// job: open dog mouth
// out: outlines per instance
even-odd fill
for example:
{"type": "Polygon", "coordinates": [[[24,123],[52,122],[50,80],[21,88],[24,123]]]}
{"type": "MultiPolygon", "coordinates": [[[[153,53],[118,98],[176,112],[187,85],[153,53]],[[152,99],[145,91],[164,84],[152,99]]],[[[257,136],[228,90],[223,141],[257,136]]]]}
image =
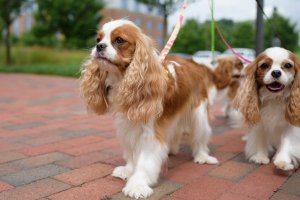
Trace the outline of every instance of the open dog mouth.
{"type": "Polygon", "coordinates": [[[272,92],[279,92],[283,90],[285,86],[285,85],[282,84],[278,82],[273,82],[273,83],[266,85],[267,89],[272,92]]]}

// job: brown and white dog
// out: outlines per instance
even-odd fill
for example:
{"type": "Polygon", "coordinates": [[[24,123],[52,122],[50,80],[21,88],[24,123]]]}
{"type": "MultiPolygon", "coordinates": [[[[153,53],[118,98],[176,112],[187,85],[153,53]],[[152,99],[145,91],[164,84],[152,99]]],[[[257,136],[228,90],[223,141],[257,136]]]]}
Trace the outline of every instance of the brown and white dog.
{"type": "Polygon", "coordinates": [[[218,95],[222,100],[222,101],[225,105],[225,116],[230,118],[232,119],[232,123],[236,123],[236,121],[239,121],[240,116],[232,107],[232,101],[236,95],[238,89],[240,85],[241,80],[243,76],[243,72],[244,66],[242,62],[238,57],[234,55],[230,55],[230,56],[223,57],[218,59],[217,62],[217,66],[215,70],[214,71],[214,82],[218,91],[219,95],[218,95]]]}
{"type": "Polygon", "coordinates": [[[138,27],[128,20],[115,20],[105,24],[98,33],[96,47],[92,50],[90,59],[83,66],[80,86],[82,95],[86,102],[88,109],[98,114],[103,114],[107,112],[113,113],[117,129],[117,133],[122,142],[126,164],[115,168],[112,175],[128,181],[123,190],[124,194],[136,198],[145,198],[151,195],[153,191],[150,187],[157,182],[162,164],[166,160],[169,150],[176,154],[178,150],[178,143],[183,132],[189,133],[195,163],[202,163],[214,164],[218,163],[217,159],[209,155],[208,142],[211,132],[207,111],[209,96],[209,88],[213,87],[212,78],[207,68],[187,60],[169,56],[162,65],[154,48],[152,40],[143,33],[138,27]]]}
{"type": "Polygon", "coordinates": [[[246,68],[245,80],[243,82],[233,103],[234,107],[242,113],[244,117],[245,124],[249,127],[248,132],[248,137],[245,150],[246,157],[251,161],[260,164],[266,164],[270,162],[270,156],[272,152],[276,153],[273,159],[276,167],[283,170],[292,170],[298,166],[300,158],[300,70],[300,63],[298,58],[292,53],[284,48],[274,47],[266,50],[257,57],[255,61],[246,68]]]}

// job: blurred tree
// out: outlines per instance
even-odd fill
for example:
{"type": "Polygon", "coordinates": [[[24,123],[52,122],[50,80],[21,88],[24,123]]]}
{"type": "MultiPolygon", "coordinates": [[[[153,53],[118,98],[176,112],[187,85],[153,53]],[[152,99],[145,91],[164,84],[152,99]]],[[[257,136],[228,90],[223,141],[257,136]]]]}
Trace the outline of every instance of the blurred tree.
{"type": "MultiPolygon", "coordinates": [[[[187,53],[192,54],[200,50],[210,50],[211,46],[211,42],[210,21],[207,21],[203,23],[199,23],[196,19],[188,19],[182,27],[174,44],[171,50],[173,52],[187,53]]],[[[223,19],[218,21],[218,24],[221,29],[224,36],[229,43],[232,38],[232,30],[234,26],[234,22],[231,20],[223,19]]],[[[218,36],[216,36],[215,44],[216,50],[221,51],[225,51],[226,47],[218,36]]]]}
{"type": "MultiPolygon", "coordinates": [[[[291,23],[289,19],[277,13],[276,12],[276,17],[274,22],[275,28],[275,36],[279,38],[281,42],[281,46],[290,50],[291,51],[295,51],[297,47],[299,39],[298,31],[296,29],[296,23],[291,23]]],[[[271,37],[272,35],[271,30],[272,32],[272,25],[269,21],[265,21],[265,33],[264,31],[265,42],[264,44],[265,48],[271,47],[272,45],[271,37]]]]}
{"type": "Polygon", "coordinates": [[[201,25],[194,19],[188,19],[182,27],[174,44],[171,50],[172,52],[176,52],[192,54],[200,49],[205,49],[205,43],[202,41],[205,41],[205,32],[202,28],[201,30],[201,25]]]}
{"type": "Polygon", "coordinates": [[[11,54],[10,50],[11,44],[11,37],[9,28],[12,23],[19,14],[20,13],[22,4],[27,0],[0,0],[0,19],[3,21],[5,32],[4,40],[6,49],[6,64],[9,65],[11,64],[11,54]]]}
{"type": "Polygon", "coordinates": [[[232,41],[231,45],[234,47],[239,48],[237,47],[248,48],[254,48],[255,34],[254,30],[254,26],[253,22],[249,21],[244,21],[246,22],[240,22],[236,23],[233,29],[232,37],[232,41]]]}
{"type": "MultiPolygon", "coordinates": [[[[232,30],[234,29],[235,24],[233,20],[227,19],[222,19],[217,22],[221,30],[223,35],[227,42],[231,44],[233,42],[234,38],[232,34],[232,30]]],[[[227,48],[216,31],[216,42],[215,40],[216,46],[216,50],[221,51],[221,52],[226,50],[227,48]]]]}
{"type": "Polygon", "coordinates": [[[38,38],[42,41],[47,41],[57,43],[57,38],[63,41],[67,47],[86,47],[87,40],[91,37],[95,36],[96,26],[100,20],[100,11],[103,6],[103,0],[85,0],[84,2],[76,0],[65,0],[61,1],[45,0],[35,0],[38,6],[38,10],[35,14],[35,19],[36,23],[32,31],[36,38],[38,38]]]}
{"type": "Polygon", "coordinates": [[[4,29],[4,25],[1,19],[0,21],[0,44],[2,42],[3,32],[4,29]]]}
{"type": "Polygon", "coordinates": [[[168,17],[171,13],[175,12],[177,7],[180,4],[178,3],[182,3],[182,0],[137,0],[137,1],[148,5],[151,7],[157,7],[163,16],[163,37],[165,42],[166,42],[168,38],[167,39],[168,33],[167,34],[168,27],[168,17]]]}

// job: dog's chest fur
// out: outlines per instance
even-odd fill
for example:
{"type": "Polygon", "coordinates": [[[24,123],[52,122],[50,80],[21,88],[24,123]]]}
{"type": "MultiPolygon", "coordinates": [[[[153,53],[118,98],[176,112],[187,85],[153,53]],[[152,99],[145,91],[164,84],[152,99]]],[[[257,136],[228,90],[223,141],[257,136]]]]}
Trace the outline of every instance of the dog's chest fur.
{"type": "Polygon", "coordinates": [[[281,98],[269,99],[264,101],[261,105],[261,124],[265,133],[269,139],[269,140],[273,145],[277,145],[280,141],[280,139],[282,135],[290,125],[289,124],[286,120],[285,118],[286,106],[286,102],[282,96],[281,98]]]}

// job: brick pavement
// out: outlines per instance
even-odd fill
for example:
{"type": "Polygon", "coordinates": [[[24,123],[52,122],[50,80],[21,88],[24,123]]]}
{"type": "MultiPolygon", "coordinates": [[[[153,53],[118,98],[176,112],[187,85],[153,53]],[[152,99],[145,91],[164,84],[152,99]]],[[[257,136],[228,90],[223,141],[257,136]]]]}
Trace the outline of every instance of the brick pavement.
{"type": "MultiPolygon", "coordinates": [[[[78,92],[78,81],[74,79],[50,76],[0,74],[0,200],[59,199],[68,200],[81,199],[93,200],[126,199],[120,191],[125,182],[110,176],[114,166],[124,164],[119,141],[115,135],[115,129],[110,115],[96,116],[87,114],[78,92]]],[[[240,139],[244,132],[243,130],[233,129],[229,127],[220,110],[220,103],[213,108],[216,118],[212,123],[214,134],[210,144],[213,153],[221,162],[218,166],[205,165],[198,165],[193,163],[189,148],[182,146],[179,155],[168,157],[168,169],[163,170],[159,184],[155,188],[154,195],[149,199],[180,200],[263,200],[267,199],[276,200],[300,200],[300,171],[287,173],[280,172],[271,164],[263,166],[248,163],[245,159],[243,154],[244,142],[240,139]]]]}

